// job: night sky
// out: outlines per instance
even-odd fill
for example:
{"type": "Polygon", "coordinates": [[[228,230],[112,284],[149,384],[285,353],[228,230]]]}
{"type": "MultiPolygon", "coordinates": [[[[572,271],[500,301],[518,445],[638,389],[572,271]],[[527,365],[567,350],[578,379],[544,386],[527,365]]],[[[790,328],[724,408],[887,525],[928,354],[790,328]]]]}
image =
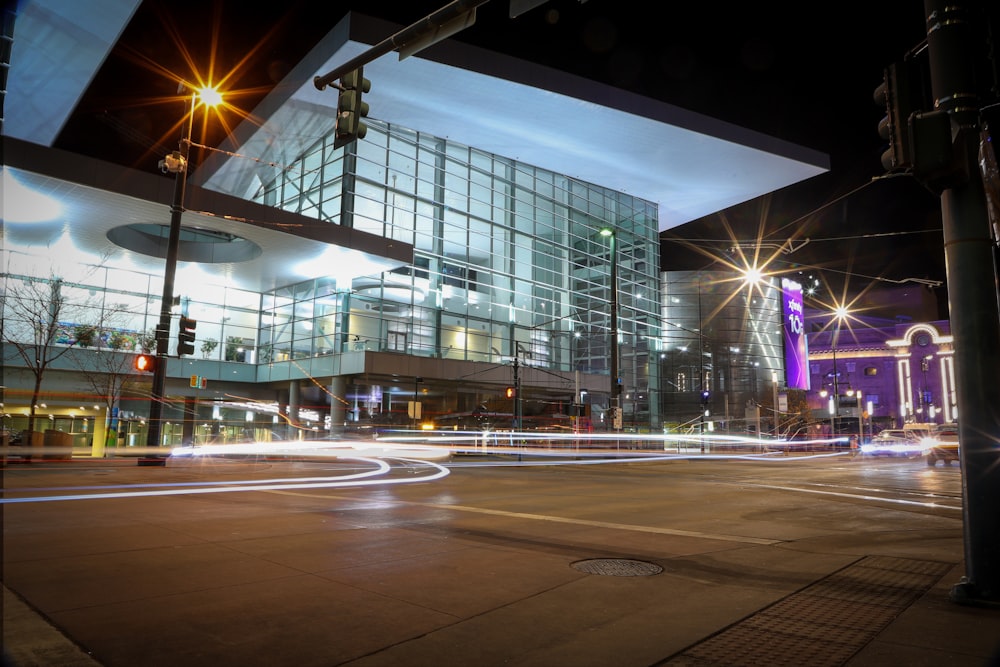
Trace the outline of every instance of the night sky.
{"type": "MultiPolygon", "coordinates": [[[[925,36],[921,1],[849,2],[818,6],[807,3],[658,3],[630,0],[553,0],[510,20],[506,1],[494,0],[479,7],[477,23],[452,38],[528,60],[651,97],[829,154],[832,172],[758,200],[671,230],[666,238],[700,239],[697,246],[717,256],[734,238],[746,242],[761,237],[774,244],[794,237],[801,250],[777,257],[778,264],[808,272],[823,266],[828,283],[871,282],[869,277],[945,279],[938,199],[909,177],[871,181],[884,173],[879,160],[885,146],[876,129],[883,112],[872,98],[885,66],[919,45],[925,36]]],[[[236,2],[145,1],[57,141],[57,146],[137,168],[155,164],[159,155],[177,146],[168,131],[181,115],[174,81],[139,63],[158,63],[175,72],[187,73],[178,44],[183,43],[196,63],[208,62],[214,52],[216,72],[239,71],[228,87],[253,91],[232,103],[249,110],[349,9],[406,25],[447,4],[446,0],[434,2],[281,2],[266,10],[236,2]]],[[[664,243],[663,269],[694,268],[708,259],[699,251],[676,252],[674,243],[664,243]]]]}

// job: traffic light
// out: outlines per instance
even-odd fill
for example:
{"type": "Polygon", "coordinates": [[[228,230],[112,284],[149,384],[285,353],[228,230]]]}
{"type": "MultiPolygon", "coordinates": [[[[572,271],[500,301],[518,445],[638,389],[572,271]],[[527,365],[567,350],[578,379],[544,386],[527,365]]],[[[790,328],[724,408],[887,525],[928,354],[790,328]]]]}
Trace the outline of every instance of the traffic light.
{"type": "Polygon", "coordinates": [[[907,75],[908,69],[904,63],[893,63],[884,69],[883,81],[876,89],[874,95],[875,103],[884,106],[886,115],[880,121],[878,127],[879,136],[888,142],[888,146],[881,158],[882,165],[888,171],[908,168],[912,163],[912,155],[909,132],[909,116],[915,109],[911,108],[910,79],[907,75]]]}
{"type": "Polygon", "coordinates": [[[702,404],[706,404],[709,402],[710,398],[710,391],[708,390],[703,390],[701,393],[701,400],[702,404]]]}
{"type": "Polygon", "coordinates": [[[507,386],[505,390],[505,398],[512,399],[516,397],[516,388],[511,386],[507,386]]]}
{"type": "Polygon", "coordinates": [[[370,92],[370,81],[363,77],[363,66],[344,75],[341,81],[342,90],[339,94],[334,147],[339,148],[357,139],[362,139],[366,136],[367,127],[361,120],[368,116],[369,106],[362,98],[363,93],[370,92]]]}
{"type": "Polygon", "coordinates": [[[884,107],[885,113],[878,126],[879,135],[888,142],[888,147],[882,156],[882,165],[888,171],[893,171],[913,168],[916,160],[915,154],[919,148],[913,135],[914,115],[934,108],[930,79],[929,60],[924,52],[890,65],[884,69],[883,80],[874,92],[874,100],[877,105],[884,107]]]}
{"type": "Polygon", "coordinates": [[[608,418],[614,430],[621,430],[623,423],[623,410],[619,407],[610,407],[608,410],[608,418]]]}
{"type": "Polygon", "coordinates": [[[137,371],[144,372],[155,372],[157,364],[157,360],[154,355],[147,353],[142,353],[135,356],[134,367],[137,371]]]}
{"type": "Polygon", "coordinates": [[[178,342],[177,349],[178,356],[189,355],[194,353],[195,330],[197,325],[197,321],[186,316],[182,315],[179,320],[178,342]]]}

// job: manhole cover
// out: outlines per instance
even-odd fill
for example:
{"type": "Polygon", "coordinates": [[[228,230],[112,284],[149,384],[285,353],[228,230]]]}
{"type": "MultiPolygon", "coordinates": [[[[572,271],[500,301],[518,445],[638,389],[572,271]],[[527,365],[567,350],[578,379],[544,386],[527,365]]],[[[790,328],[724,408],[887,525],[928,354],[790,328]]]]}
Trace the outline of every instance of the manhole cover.
{"type": "Polygon", "coordinates": [[[648,576],[658,574],[663,571],[662,567],[653,563],[629,559],[601,558],[583,560],[572,563],[571,567],[583,573],[611,576],[648,576]]]}

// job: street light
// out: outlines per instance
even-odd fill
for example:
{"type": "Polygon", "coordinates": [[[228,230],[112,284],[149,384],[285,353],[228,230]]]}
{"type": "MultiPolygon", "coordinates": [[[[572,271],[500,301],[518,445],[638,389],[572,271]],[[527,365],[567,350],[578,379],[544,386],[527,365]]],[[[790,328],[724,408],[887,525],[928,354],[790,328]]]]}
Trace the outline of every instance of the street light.
{"type": "Polygon", "coordinates": [[[862,391],[860,388],[856,390],[858,421],[859,430],[858,445],[859,449],[864,441],[864,416],[865,412],[862,406],[862,391]]]}
{"type": "MultiPolygon", "coordinates": [[[[166,255],[160,317],[155,333],[157,358],[152,384],[147,436],[147,447],[160,447],[162,406],[165,386],[169,336],[171,321],[171,308],[174,297],[174,285],[178,259],[180,234],[194,116],[199,97],[206,107],[222,103],[222,94],[212,88],[203,88],[199,90],[192,90],[186,133],[179,143],[180,150],[172,153],[160,162],[161,169],[175,174],[175,182],[171,207],[171,216],[166,255]]],[[[139,465],[165,465],[165,458],[139,458],[139,465]]]]}
{"type": "Polygon", "coordinates": [[[863,395],[861,389],[854,389],[849,387],[845,392],[848,397],[852,397],[856,400],[858,421],[858,446],[860,447],[863,442],[864,431],[863,426],[863,414],[862,401],[863,395]]]}
{"type": "MultiPolygon", "coordinates": [[[[833,392],[830,397],[829,406],[831,418],[831,436],[836,439],[837,431],[837,420],[840,410],[840,402],[839,373],[836,354],[838,341],[842,323],[850,314],[846,306],[838,305],[831,314],[830,326],[834,327],[831,333],[831,342],[830,347],[833,363],[832,378],[833,392]]],[[[826,397],[827,393],[825,389],[819,392],[821,397],[826,397]]],[[[858,406],[860,410],[860,397],[858,406]]]]}
{"type": "MultiPolygon", "coordinates": [[[[834,437],[835,431],[835,421],[836,409],[833,395],[829,395],[828,407],[831,423],[831,437],[834,437]]],[[[825,388],[819,392],[822,398],[826,398],[829,394],[825,388]]]]}
{"type": "Polygon", "coordinates": [[[831,419],[833,431],[832,436],[836,439],[836,420],[839,416],[840,408],[839,395],[839,372],[837,366],[837,359],[836,352],[842,321],[847,315],[846,307],[838,307],[833,314],[835,319],[836,325],[831,337],[831,347],[833,366],[833,395],[831,405],[832,414],[831,419]]]}
{"type": "Polygon", "coordinates": [[[610,402],[612,429],[618,430],[620,422],[619,372],[618,329],[618,301],[617,294],[618,290],[617,269],[618,262],[616,244],[616,234],[614,229],[607,227],[600,230],[600,235],[609,238],[610,267],[610,337],[610,367],[611,395],[610,402]]]}
{"type": "Polygon", "coordinates": [[[869,426],[869,443],[874,436],[874,424],[873,420],[874,416],[873,411],[873,401],[869,400],[866,406],[867,407],[866,411],[868,416],[869,426]]]}

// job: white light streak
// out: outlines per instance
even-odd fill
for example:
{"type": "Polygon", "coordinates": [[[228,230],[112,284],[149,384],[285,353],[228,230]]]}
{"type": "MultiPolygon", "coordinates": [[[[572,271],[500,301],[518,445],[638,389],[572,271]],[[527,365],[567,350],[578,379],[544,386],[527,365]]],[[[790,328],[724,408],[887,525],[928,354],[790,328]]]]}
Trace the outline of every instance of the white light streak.
{"type": "MultiPolygon", "coordinates": [[[[111,492],[105,493],[81,493],[0,499],[0,504],[64,501],[71,500],[116,499],[128,498],[195,494],[302,489],[357,487],[361,486],[405,484],[431,481],[445,477],[451,473],[448,469],[436,463],[409,459],[399,459],[409,463],[422,465],[436,471],[432,474],[423,476],[411,476],[394,479],[359,479],[385,474],[391,471],[391,466],[383,461],[358,457],[356,460],[374,464],[375,470],[341,477],[317,478],[310,478],[292,480],[284,479],[229,482],[205,482],[204,486],[194,487],[189,484],[160,485],[176,487],[156,490],[111,492]]],[[[15,492],[7,488],[7,493],[15,492]]]]}

